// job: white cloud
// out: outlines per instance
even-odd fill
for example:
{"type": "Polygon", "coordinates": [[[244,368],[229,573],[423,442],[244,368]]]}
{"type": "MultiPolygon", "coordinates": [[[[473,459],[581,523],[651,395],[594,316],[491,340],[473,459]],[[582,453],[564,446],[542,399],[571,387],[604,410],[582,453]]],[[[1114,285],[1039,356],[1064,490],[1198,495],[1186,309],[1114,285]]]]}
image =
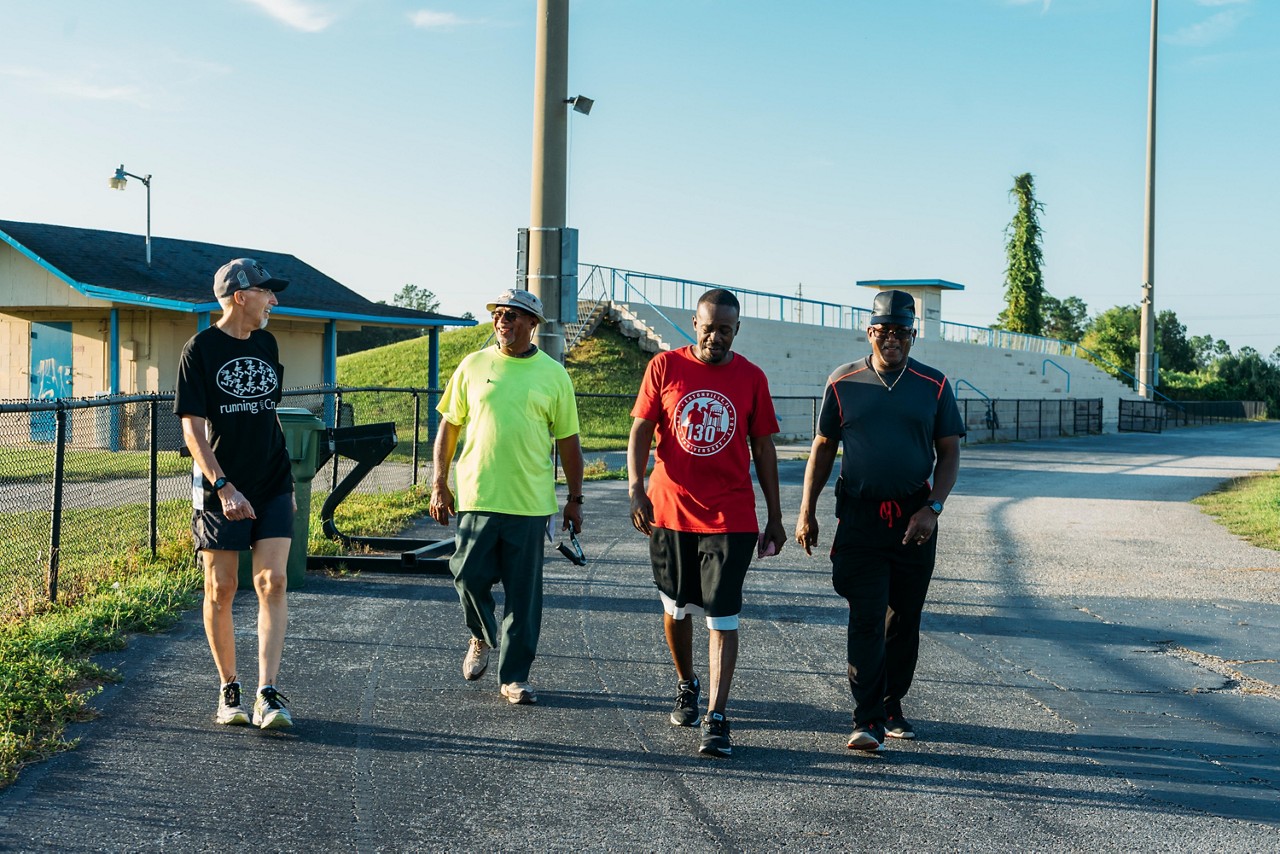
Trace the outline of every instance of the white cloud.
{"type": "Polygon", "coordinates": [[[1165,41],[1174,45],[1196,47],[1220,42],[1229,37],[1246,15],[1242,8],[1215,13],[1200,23],[1185,27],[1165,37],[1165,41]]]}
{"type": "Polygon", "coordinates": [[[149,105],[147,94],[137,86],[129,85],[112,85],[69,76],[57,76],[38,69],[15,67],[0,67],[0,76],[29,81],[36,89],[47,94],[79,100],[105,101],[130,103],[144,107],[149,105]]]}
{"type": "Polygon", "coordinates": [[[1042,5],[1042,12],[1047,14],[1050,9],[1052,0],[1005,0],[1011,5],[1015,5],[1019,6],[1026,5],[1033,5],[1038,3],[1042,5]]]}
{"type": "Polygon", "coordinates": [[[299,0],[243,0],[257,7],[271,17],[292,28],[306,32],[321,32],[333,23],[334,16],[299,0]]]}
{"type": "Polygon", "coordinates": [[[1252,1],[1250,0],[1193,0],[1197,5],[1213,7],[1219,6],[1238,5],[1243,5],[1252,1]]]}
{"type": "Polygon", "coordinates": [[[427,10],[420,10],[409,14],[409,18],[414,27],[425,29],[447,29],[471,23],[451,12],[438,12],[427,10]]]}

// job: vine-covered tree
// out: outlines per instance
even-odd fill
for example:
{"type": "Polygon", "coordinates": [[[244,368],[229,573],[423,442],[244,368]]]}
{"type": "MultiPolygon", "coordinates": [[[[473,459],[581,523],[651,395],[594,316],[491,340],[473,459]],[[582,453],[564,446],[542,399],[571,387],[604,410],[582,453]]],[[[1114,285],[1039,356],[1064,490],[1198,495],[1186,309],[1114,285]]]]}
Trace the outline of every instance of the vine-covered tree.
{"type": "Polygon", "coordinates": [[[1006,247],[1007,263],[1005,285],[1005,306],[997,320],[996,328],[1038,335],[1043,334],[1042,305],[1045,294],[1042,272],[1042,234],[1038,218],[1044,206],[1034,198],[1034,177],[1028,172],[1015,177],[1010,195],[1016,198],[1018,209],[1006,230],[1006,247]]]}

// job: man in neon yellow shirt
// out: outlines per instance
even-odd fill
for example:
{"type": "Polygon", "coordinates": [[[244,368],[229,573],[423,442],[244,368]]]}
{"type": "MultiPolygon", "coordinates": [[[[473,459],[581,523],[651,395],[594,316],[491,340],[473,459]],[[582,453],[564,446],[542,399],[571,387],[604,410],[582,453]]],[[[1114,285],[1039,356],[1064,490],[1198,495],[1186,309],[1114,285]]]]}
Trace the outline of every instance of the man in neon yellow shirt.
{"type": "Polygon", "coordinates": [[[560,529],[582,531],[582,455],[574,390],[565,368],[532,344],[535,330],[545,319],[540,299],[528,291],[512,289],[488,304],[497,345],[465,356],[449,380],[437,409],[443,418],[434,445],[434,479],[429,514],[446,527],[452,515],[458,516],[455,554],[449,563],[471,636],[463,663],[463,677],[474,681],[486,672],[491,648],[500,646],[498,669],[501,695],[513,704],[536,704],[536,695],[528,680],[537,649],[542,613],[543,542],[549,518],[558,511],[551,451],[554,440],[569,487],[560,529]],[[447,481],[462,428],[468,433],[457,464],[456,499],[447,481]],[[499,635],[492,586],[502,582],[506,610],[499,635]]]}

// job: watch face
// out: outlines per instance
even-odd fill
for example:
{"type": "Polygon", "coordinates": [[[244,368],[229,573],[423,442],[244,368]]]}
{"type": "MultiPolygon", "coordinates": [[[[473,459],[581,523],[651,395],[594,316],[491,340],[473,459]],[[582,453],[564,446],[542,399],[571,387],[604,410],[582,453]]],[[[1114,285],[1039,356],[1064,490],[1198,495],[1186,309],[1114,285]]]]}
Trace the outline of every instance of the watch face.
{"type": "Polygon", "coordinates": [[[943,510],[943,503],[935,501],[930,503],[930,507],[935,513],[940,515],[943,510]]]}

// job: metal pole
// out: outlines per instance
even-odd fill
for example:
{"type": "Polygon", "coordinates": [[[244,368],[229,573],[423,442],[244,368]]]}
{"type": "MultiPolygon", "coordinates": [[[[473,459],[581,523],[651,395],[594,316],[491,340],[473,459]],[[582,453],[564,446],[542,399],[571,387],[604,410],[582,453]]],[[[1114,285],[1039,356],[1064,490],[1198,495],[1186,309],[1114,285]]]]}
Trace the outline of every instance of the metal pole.
{"type": "Polygon", "coordinates": [[[539,326],[538,346],[550,356],[562,363],[564,352],[563,326],[560,320],[560,231],[566,224],[567,127],[568,0],[538,0],[536,34],[532,185],[527,288],[542,300],[547,322],[539,326]]]}
{"type": "Polygon", "coordinates": [[[65,461],[65,448],[67,436],[68,411],[60,406],[55,412],[55,450],[51,507],[49,562],[47,573],[47,594],[50,602],[56,602],[60,559],[60,549],[65,461]]]}
{"type": "Polygon", "coordinates": [[[1144,224],[1144,247],[1139,356],[1139,393],[1151,400],[1154,394],[1154,378],[1153,374],[1155,342],[1154,272],[1155,164],[1158,0],[1152,0],[1149,64],[1149,88],[1147,129],[1146,194],[1144,224]]]}
{"type": "Polygon", "coordinates": [[[158,427],[158,409],[159,399],[153,397],[149,404],[150,457],[149,476],[150,500],[149,505],[150,549],[152,557],[156,557],[158,544],[158,445],[157,441],[158,427]]]}
{"type": "Polygon", "coordinates": [[[147,192],[147,212],[146,235],[146,261],[149,268],[151,265],[151,195],[150,184],[151,176],[148,175],[144,182],[147,192]]]}

